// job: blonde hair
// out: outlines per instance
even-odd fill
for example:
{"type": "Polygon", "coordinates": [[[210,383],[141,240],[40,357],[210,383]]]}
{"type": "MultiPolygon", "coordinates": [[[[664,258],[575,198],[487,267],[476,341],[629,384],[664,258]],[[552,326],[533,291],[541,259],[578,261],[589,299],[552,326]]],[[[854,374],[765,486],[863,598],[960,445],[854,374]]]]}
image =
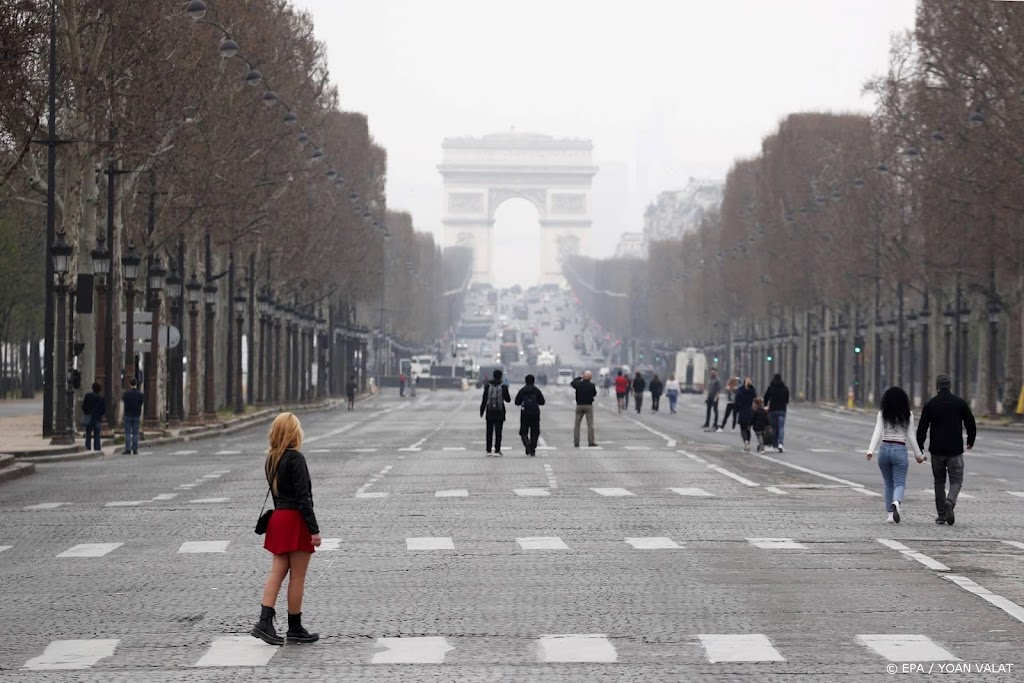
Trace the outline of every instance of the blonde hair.
{"type": "Polygon", "coordinates": [[[274,493],[277,493],[277,470],[285,450],[300,450],[304,436],[299,420],[293,413],[285,412],[280,414],[274,419],[268,434],[269,445],[264,465],[266,479],[270,483],[274,493]]]}

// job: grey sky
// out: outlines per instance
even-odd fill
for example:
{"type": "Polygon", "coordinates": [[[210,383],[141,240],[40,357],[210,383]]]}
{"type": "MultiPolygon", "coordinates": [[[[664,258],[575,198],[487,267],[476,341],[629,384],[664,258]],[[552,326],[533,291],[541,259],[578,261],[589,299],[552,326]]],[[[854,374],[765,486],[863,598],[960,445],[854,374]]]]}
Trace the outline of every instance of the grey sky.
{"type": "MultiPolygon", "coordinates": [[[[643,208],[658,191],[680,187],[689,176],[720,177],[735,159],[757,153],[760,142],[786,113],[806,110],[869,111],[873,102],[861,93],[865,80],[885,70],[891,33],[913,27],[914,0],[636,0],[630,3],[595,0],[350,0],[294,0],[313,15],[317,37],[327,44],[332,79],[339,87],[343,107],[368,113],[373,136],[389,151],[388,194],[390,207],[410,211],[418,228],[440,234],[441,184],[438,172],[442,139],[516,129],[593,140],[597,164],[609,167],[605,215],[596,216],[591,251],[600,257],[611,252],[620,232],[640,229],[643,208]]],[[[536,248],[536,236],[512,248],[513,225],[537,220],[527,206],[507,204],[498,215],[498,242],[510,245],[508,262],[522,262],[526,249],[536,248]]]]}

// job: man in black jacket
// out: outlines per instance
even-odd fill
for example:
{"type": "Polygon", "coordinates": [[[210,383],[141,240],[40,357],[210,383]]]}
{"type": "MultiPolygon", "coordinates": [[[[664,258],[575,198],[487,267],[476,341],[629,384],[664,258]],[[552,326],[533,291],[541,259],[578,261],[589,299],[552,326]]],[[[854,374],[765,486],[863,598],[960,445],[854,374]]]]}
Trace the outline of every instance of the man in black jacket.
{"type": "Polygon", "coordinates": [[[482,400],[480,408],[480,416],[486,418],[486,456],[492,456],[492,442],[495,456],[501,456],[501,443],[503,424],[505,417],[505,404],[512,401],[507,387],[502,382],[503,372],[496,368],[493,372],[493,379],[484,385],[482,400]]]}
{"type": "Polygon", "coordinates": [[[963,428],[967,433],[966,450],[972,450],[976,436],[976,425],[974,417],[967,402],[951,393],[951,377],[941,373],[936,379],[937,395],[928,401],[923,408],[915,436],[922,451],[930,429],[929,453],[932,457],[932,467],[937,515],[935,523],[953,525],[955,521],[954,508],[962,485],[964,469],[963,456],[964,451],[963,428]],[[949,492],[945,489],[947,473],[949,477],[949,492]]]}
{"type": "Polygon", "coordinates": [[[638,415],[641,413],[642,406],[643,394],[646,388],[646,382],[639,371],[637,371],[631,385],[634,397],[635,408],[638,415]]]}
{"type": "Polygon", "coordinates": [[[521,406],[521,418],[520,435],[524,445],[527,456],[535,456],[540,430],[540,406],[545,405],[545,399],[539,388],[535,386],[535,378],[531,373],[525,376],[525,385],[517,394],[514,401],[515,405],[521,406]]]}
{"type": "Polygon", "coordinates": [[[92,391],[84,396],[82,404],[82,409],[84,417],[85,446],[86,450],[101,451],[101,435],[102,423],[106,410],[106,403],[102,393],[102,388],[100,384],[94,382],[91,387],[92,391]]]}
{"type": "Polygon", "coordinates": [[[132,377],[129,381],[129,388],[122,395],[122,401],[124,405],[124,413],[125,441],[124,454],[138,454],[138,449],[140,424],[145,395],[138,389],[138,380],[132,377]]]}
{"type": "Polygon", "coordinates": [[[769,417],[773,434],[773,444],[777,452],[782,453],[784,449],[784,432],[787,408],[790,397],[789,390],[784,383],[780,374],[775,373],[764,396],[765,407],[769,410],[769,417]]]}
{"type": "Polygon", "coordinates": [[[587,422],[588,447],[597,447],[593,425],[594,413],[593,403],[597,393],[597,388],[591,381],[592,375],[591,371],[585,371],[583,375],[572,380],[571,385],[575,391],[575,399],[576,405],[573,438],[574,436],[574,447],[579,447],[581,422],[585,418],[587,422]]]}

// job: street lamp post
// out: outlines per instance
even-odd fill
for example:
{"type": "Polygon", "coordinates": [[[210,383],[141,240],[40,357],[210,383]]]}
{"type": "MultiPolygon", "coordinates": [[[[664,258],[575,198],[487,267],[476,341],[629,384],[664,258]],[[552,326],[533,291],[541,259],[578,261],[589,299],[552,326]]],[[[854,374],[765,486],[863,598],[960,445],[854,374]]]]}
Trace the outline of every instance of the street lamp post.
{"type": "Polygon", "coordinates": [[[908,379],[908,383],[907,392],[910,398],[911,408],[915,407],[915,390],[916,368],[915,364],[916,338],[916,332],[918,317],[912,310],[907,317],[907,325],[909,336],[907,349],[908,353],[908,371],[906,375],[908,379]]]}
{"type": "Polygon", "coordinates": [[[179,427],[183,418],[183,393],[181,389],[182,372],[181,361],[183,343],[180,339],[176,350],[170,349],[170,326],[183,327],[179,319],[181,311],[180,304],[183,287],[182,279],[175,264],[165,281],[170,308],[167,363],[168,373],[167,391],[168,409],[167,408],[169,427],[179,427]]]}
{"type": "Polygon", "coordinates": [[[56,310],[57,314],[56,347],[57,354],[55,374],[58,379],[58,383],[56,396],[65,399],[67,405],[58,405],[56,412],[56,423],[50,443],[54,445],[69,445],[74,443],[73,397],[74,389],[69,381],[70,365],[68,361],[66,328],[68,284],[67,280],[73,248],[65,239],[63,232],[57,234],[53,244],[49,247],[53,271],[57,279],[56,287],[57,301],[56,310]]]}
{"type": "Polygon", "coordinates": [[[270,371],[268,351],[271,345],[267,343],[268,315],[272,304],[268,290],[264,289],[257,297],[257,307],[259,315],[259,331],[258,380],[257,405],[263,406],[267,403],[268,375],[270,371]]]}
{"type": "MultiPolygon", "coordinates": [[[[97,239],[96,248],[90,252],[96,284],[96,323],[95,346],[96,351],[95,372],[95,383],[100,384],[106,391],[110,388],[107,383],[108,361],[107,336],[105,332],[103,322],[106,318],[106,292],[107,284],[106,280],[111,268],[111,253],[106,247],[106,239],[101,234],[97,239]]],[[[102,437],[109,437],[109,420],[104,422],[102,437]]],[[[111,400],[108,390],[107,401],[111,400]]]]}
{"type": "Polygon", "coordinates": [[[951,343],[952,328],[955,316],[955,314],[952,309],[947,307],[946,311],[943,314],[943,319],[945,330],[945,368],[943,372],[948,373],[952,365],[952,358],[951,354],[952,350],[951,343]]]}
{"type": "Polygon", "coordinates": [[[122,388],[127,389],[129,380],[135,377],[134,342],[134,318],[135,296],[135,283],[138,277],[141,262],[141,258],[133,243],[129,243],[128,251],[121,257],[125,287],[126,307],[126,336],[125,355],[122,388]]]}
{"type": "Polygon", "coordinates": [[[190,322],[188,356],[189,409],[188,424],[199,424],[201,420],[198,408],[198,360],[199,356],[198,341],[198,307],[202,296],[203,288],[194,271],[186,287],[190,322]]]}
{"type": "Polygon", "coordinates": [[[959,310],[958,317],[961,337],[960,350],[960,359],[958,363],[960,370],[958,374],[959,392],[961,397],[966,401],[970,402],[970,374],[968,349],[969,331],[970,309],[965,306],[959,310]]]}
{"type": "Polygon", "coordinates": [[[929,386],[930,372],[930,328],[931,312],[928,307],[929,299],[927,289],[924,296],[923,306],[918,315],[918,319],[921,325],[920,343],[921,347],[921,389],[922,403],[929,386]]]}
{"type": "Polygon", "coordinates": [[[293,397],[293,367],[292,363],[293,353],[292,337],[293,333],[293,312],[289,307],[283,310],[284,320],[284,327],[285,337],[284,341],[283,376],[283,391],[282,395],[284,404],[291,404],[293,397]]]}
{"type": "Polygon", "coordinates": [[[214,352],[214,334],[215,310],[218,288],[214,280],[209,280],[203,288],[205,307],[206,321],[204,335],[205,356],[204,365],[205,390],[204,395],[204,417],[207,422],[217,422],[215,399],[214,352]]]}
{"type": "Polygon", "coordinates": [[[889,355],[886,361],[886,387],[896,385],[897,379],[897,361],[897,337],[900,326],[894,317],[887,322],[886,328],[889,334],[889,355]]]}
{"type": "MultiPolygon", "coordinates": [[[[234,410],[235,414],[243,414],[245,410],[245,403],[242,391],[242,337],[245,320],[245,310],[247,297],[240,288],[234,299],[236,312],[237,333],[235,343],[235,390],[234,394],[235,402],[234,410]]],[[[251,352],[251,338],[250,341],[250,354],[251,352]]]]}
{"type": "Polygon", "coordinates": [[[149,263],[147,276],[150,295],[149,307],[152,311],[150,342],[150,350],[145,363],[145,406],[144,429],[158,429],[160,424],[158,406],[158,367],[161,298],[166,272],[162,265],[158,255],[154,255],[149,263]]]}
{"type": "Polygon", "coordinates": [[[997,415],[997,403],[999,399],[995,388],[999,385],[998,379],[998,348],[997,339],[999,318],[1001,311],[1001,307],[998,301],[993,297],[988,306],[989,336],[989,361],[988,404],[989,414],[993,416],[997,415]]]}

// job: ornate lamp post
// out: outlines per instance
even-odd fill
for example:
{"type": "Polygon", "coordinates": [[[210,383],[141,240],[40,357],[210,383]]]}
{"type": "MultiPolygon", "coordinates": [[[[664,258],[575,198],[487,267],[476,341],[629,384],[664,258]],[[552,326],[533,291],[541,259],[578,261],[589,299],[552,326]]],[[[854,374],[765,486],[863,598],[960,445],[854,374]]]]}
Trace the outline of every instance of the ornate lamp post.
{"type": "MultiPolygon", "coordinates": [[[[234,298],[236,314],[237,333],[235,343],[235,375],[234,379],[235,385],[235,403],[234,410],[235,414],[243,414],[245,410],[245,403],[242,391],[242,337],[245,320],[245,310],[247,298],[241,288],[234,298]]],[[[251,340],[249,340],[249,353],[252,353],[252,347],[251,340]]]]}
{"type": "MultiPolygon", "coordinates": [[[[180,339],[176,350],[168,349],[167,367],[168,371],[167,393],[168,407],[168,420],[171,427],[179,427],[183,417],[183,397],[181,389],[182,375],[181,361],[183,344],[180,339]]],[[[174,265],[165,282],[170,307],[169,328],[173,325],[180,326],[180,301],[183,288],[182,279],[174,265]]],[[[168,345],[170,345],[170,330],[168,336],[168,345]]]]}
{"type": "Polygon", "coordinates": [[[920,344],[921,346],[921,390],[922,400],[928,389],[930,376],[930,338],[929,329],[931,316],[931,312],[928,306],[928,293],[926,289],[922,308],[917,317],[921,326],[920,344]]]}
{"type": "Polygon", "coordinates": [[[269,345],[267,338],[267,325],[271,304],[269,290],[265,289],[257,296],[257,308],[259,315],[259,331],[258,380],[257,405],[262,406],[267,403],[267,396],[269,367],[267,362],[269,345]]]}
{"type": "Polygon", "coordinates": [[[999,384],[998,379],[998,347],[997,340],[999,317],[1001,313],[1001,307],[998,301],[993,297],[990,301],[987,309],[989,325],[989,371],[988,394],[989,413],[994,416],[998,413],[997,408],[998,397],[996,393],[996,388],[999,384]]]}
{"type": "MultiPolygon", "coordinates": [[[[108,365],[108,359],[107,338],[103,324],[106,319],[106,294],[107,284],[106,280],[111,268],[112,260],[110,252],[106,247],[106,239],[101,235],[97,239],[97,247],[90,252],[95,279],[96,291],[96,313],[95,318],[96,324],[95,345],[96,353],[94,381],[102,386],[108,401],[111,400],[112,389],[107,377],[108,365]]],[[[105,422],[103,437],[109,437],[109,422],[105,422]]]]}
{"type": "Polygon", "coordinates": [[[886,323],[886,328],[889,335],[889,354],[886,365],[887,367],[887,386],[891,386],[896,383],[897,369],[897,333],[899,328],[899,324],[894,316],[886,323]]]}
{"type": "Polygon", "coordinates": [[[158,368],[161,296],[166,272],[161,263],[159,256],[153,256],[148,268],[147,278],[150,297],[149,306],[152,312],[150,342],[150,350],[145,363],[145,411],[143,425],[145,429],[158,429],[160,424],[158,409],[158,368]]]}
{"type": "Polygon", "coordinates": [[[128,381],[135,377],[134,340],[134,309],[135,283],[138,277],[141,262],[141,258],[133,243],[129,243],[128,251],[121,257],[125,286],[126,306],[126,339],[124,369],[123,374],[123,388],[127,388],[128,381]]]}
{"type": "Polygon", "coordinates": [[[205,351],[204,368],[205,385],[204,398],[204,417],[207,422],[213,422],[217,421],[215,398],[214,357],[214,333],[215,309],[218,288],[213,280],[207,282],[203,289],[205,305],[206,322],[204,332],[205,351]]]}
{"type": "Polygon", "coordinates": [[[970,382],[970,374],[968,349],[970,309],[965,306],[960,309],[958,314],[959,318],[961,339],[960,350],[960,354],[961,358],[958,363],[960,370],[958,373],[958,389],[961,397],[969,402],[970,382]]]}
{"type": "Polygon", "coordinates": [[[945,330],[945,367],[943,372],[948,373],[952,366],[952,359],[951,354],[952,350],[951,343],[952,328],[955,316],[956,315],[952,309],[947,307],[946,311],[943,314],[943,319],[945,330]]]}
{"type": "Polygon", "coordinates": [[[199,356],[198,341],[198,306],[202,297],[203,288],[194,271],[186,287],[190,321],[188,355],[188,365],[189,403],[188,424],[199,424],[201,420],[198,408],[198,360],[199,356]]]}
{"type": "Polygon", "coordinates": [[[909,333],[908,348],[908,368],[909,372],[907,373],[908,381],[907,392],[910,398],[912,408],[916,405],[915,398],[915,390],[916,368],[915,364],[916,340],[916,331],[918,318],[915,312],[911,311],[906,320],[909,333]]]}
{"type": "Polygon", "coordinates": [[[74,247],[65,240],[64,232],[58,234],[50,248],[51,263],[56,276],[57,310],[56,348],[57,354],[55,375],[58,380],[56,397],[65,399],[65,405],[57,405],[55,427],[50,443],[56,445],[69,445],[74,443],[73,397],[74,389],[69,380],[70,366],[68,361],[66,324],[67,316],[67,304],[66,297],[69,289],[67,279],[74,247]]]}

